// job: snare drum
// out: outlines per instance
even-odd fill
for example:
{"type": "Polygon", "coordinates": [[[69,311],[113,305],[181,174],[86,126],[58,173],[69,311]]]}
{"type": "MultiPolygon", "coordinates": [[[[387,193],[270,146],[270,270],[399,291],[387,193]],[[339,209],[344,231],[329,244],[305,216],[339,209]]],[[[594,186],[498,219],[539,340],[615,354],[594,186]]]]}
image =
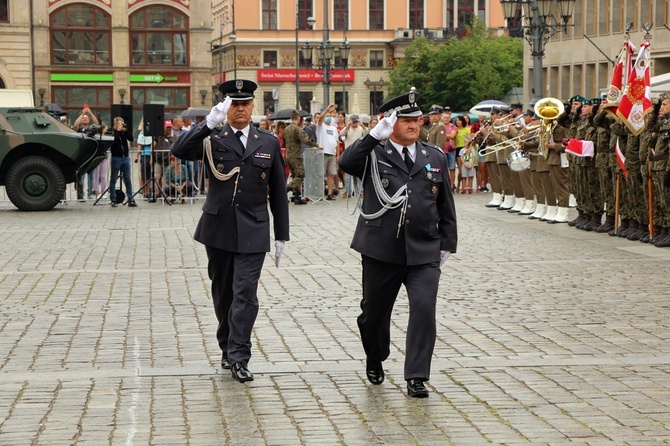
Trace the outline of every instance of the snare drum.
{"type": "Polygon", "coordinates": [[[529,169],[531,164],[531,157],[529,153],[525,151],[517,150],[508,155],[507,159],[507,163],[510,169],[515,172],[519,172],[524,171],[529,169]]]}

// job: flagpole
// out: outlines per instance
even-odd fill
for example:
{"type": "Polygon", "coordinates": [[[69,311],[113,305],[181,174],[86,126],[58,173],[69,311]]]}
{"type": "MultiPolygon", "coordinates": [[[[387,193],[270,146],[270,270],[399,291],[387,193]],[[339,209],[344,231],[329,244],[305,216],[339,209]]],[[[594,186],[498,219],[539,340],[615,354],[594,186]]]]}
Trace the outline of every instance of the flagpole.
{"type": "Polygon", "coordinates": [[[648,198],[648,203],[649,225],[650,243],[654,242],[653,241],[654,235],[653,207],[653,186],[651,166],[651,162],[649,160],[647,163],[648,170],[647,168],[647,176],[648,198]]]}
{"type": "Polygon", "coordinates": [[[615,193],[615,219],[614,226],[615,234],[619,235],[618,234],[619,228],[619,221],[620,199],[620,184],[621,174],[617,172],[617,177],[615,193]]]}

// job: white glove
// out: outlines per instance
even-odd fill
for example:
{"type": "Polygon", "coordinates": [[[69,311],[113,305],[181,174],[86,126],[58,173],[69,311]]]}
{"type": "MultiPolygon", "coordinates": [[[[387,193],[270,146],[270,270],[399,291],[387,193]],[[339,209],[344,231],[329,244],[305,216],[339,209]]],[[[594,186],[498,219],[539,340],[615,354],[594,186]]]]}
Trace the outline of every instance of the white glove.
{"type": "Polygon", "coordinates": [[[213,107],[209,113],[206,118],[208,128],[212,130],[226,119],[227,113],[232,103],[232,99],[228,96],[224,101],[219,103],[213,107]]]}
{"type": "Polygon", "coordinates": [[[442,267],[442,266],[446,261],[449,257],[451,253],[450,251],[440,251],[440,261],[439,266],[442,267]]]}
{"type": "Polygon", "coordinates": [[[382,118],[374,128],[370,130],[369,134],[375,139],[380,140],[388,139],[392,133],[395,124],[397,120],[396,111],[393,111],[390,116],[382,118]]]}
{"type": "Polygon", "coordinates": [[[285,241],[277,240],[275,242],[275,267],[279,267],[280,260],[282,255],[285,243],[285,241]]]}

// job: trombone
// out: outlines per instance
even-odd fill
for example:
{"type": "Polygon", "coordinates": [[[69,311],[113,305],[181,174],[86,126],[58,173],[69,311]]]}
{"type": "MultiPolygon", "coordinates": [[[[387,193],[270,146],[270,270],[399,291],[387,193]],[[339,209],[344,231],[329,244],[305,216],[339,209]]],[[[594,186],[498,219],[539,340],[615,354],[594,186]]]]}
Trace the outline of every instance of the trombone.
{"type": "Polygon", "coordinates": [[[522,133],[513,138],[507,139],[497,144],[483,148],[479,152],[479,156],[486,156],[499,151],[511,148],[518,148],[519,143],[532,140],[532,139],[537,138],[541,130],[542,125],[535,125],[533,126],[526,126],[524,129],[524,133],[522,133]]]}

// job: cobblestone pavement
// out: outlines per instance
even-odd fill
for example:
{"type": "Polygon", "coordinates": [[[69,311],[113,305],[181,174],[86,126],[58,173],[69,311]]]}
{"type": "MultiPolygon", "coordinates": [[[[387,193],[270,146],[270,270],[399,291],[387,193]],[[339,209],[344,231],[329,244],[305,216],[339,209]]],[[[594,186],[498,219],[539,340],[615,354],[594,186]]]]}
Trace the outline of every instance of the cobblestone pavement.
{"type": "Polygon", "coordinates": [[[254,333],[253,357],[249,365],[257,379],[240,385],[217,366],[221,355],[214,337],[215,319],[209,296],[205,249],[190,237],[200,214],[200,204],[163,205],[140,202],[137,209],[74,203],[43,213],[21,213],[8,205],[0,206],[0,445],[164,445],[460,445],[505,444],[657,445],[670,443],[670,317],[668,283],[670,250],[529,219],[483,207],[491,195],[456,196],[460,238],[459,250],[444,266],[438,305],[438,336],[427,400],[408,398],[402,376],[407,307],[404,293],[395,307],[391,356],[385,363],[387,380],[381,387],[367,384],[356,322],[361,291],[359,256],[348,248],[356,220],[343,200],[291,208],[292,233],[279,270],[267,259],[259,290],[261,306],[254,333]]]}

